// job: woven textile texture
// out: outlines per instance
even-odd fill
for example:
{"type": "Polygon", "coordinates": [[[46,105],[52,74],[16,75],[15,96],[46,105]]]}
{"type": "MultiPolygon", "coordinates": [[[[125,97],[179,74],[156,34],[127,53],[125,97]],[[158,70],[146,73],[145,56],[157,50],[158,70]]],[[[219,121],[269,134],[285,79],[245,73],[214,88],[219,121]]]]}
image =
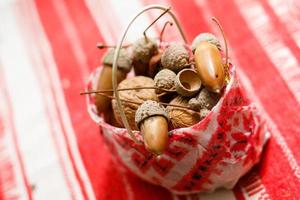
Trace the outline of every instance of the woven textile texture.
{"type": "MultiPolygon", "coordinates": [[[[28,0],[0,0],[0,200],[17,199],[60,200],[77,199],[143,200],[162,199],[186,200],[193,199],[215,200],[248,199],[300,199],[300,69],[300,2],[296,0],[191,0],[187,1],[177,0],[66,0],[62,1],[28,0]],[[116,44],[122,31],[134,14],[146,5],[155,3],[171,6],[178,17],[187,37],[189,44],[200,32],[212,32],[221,38],[219,31],[211,19],[212,15],[218,18],[224,29],[229,45],[229,53],[232,63],[236,66],[238,79],[267,122],[271,137],[265,147],[261,162],[239,181],[233,190],[219,190],[213,193],[188,196],[175,195],[160,187],[146,183],[117,165],[103,138],[99,133],[99,127],[90,119],[87,110],[85,97],[78,95],[84,88],[89,76],[101,63],[101,58],[105,51],[96,49],[96,43],[116,44]]],[[[162,12],[154,11],[142,16],[128,35],[126,43],[130,43],[142,35],[143,30],[162,12]]],[[[167,41],[180,41],[178,30],[173,26],[167,28],[163,38],[167,41]]],[[[167,18],[162,18],[148,31],[149,35],[158,36],[167,18]]]]}

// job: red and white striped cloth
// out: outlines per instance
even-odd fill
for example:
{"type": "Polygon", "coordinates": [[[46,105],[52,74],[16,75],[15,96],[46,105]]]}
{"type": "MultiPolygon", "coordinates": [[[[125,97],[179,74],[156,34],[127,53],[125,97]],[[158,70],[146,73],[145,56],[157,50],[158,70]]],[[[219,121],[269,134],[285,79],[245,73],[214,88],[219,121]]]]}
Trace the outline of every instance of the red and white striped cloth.
{"type": "MultiPolygon", "coordinates": [[[[113,0],[67,0],[63,1],[23,0],[1,0],[0,5],[0,199],[60,199],[64,200],[73,199],[128,199],[133,200],[146,199],[260,199],[300,199],[300,150],[299,146],[300,134],[300,4],[297,0],[280,1],[276,0],[226,0],[222,1],[210,0],[177,1],[173,0],[129,0],[125,1],[113,0]],[[239,182],[233,190],[221,190],[211,194],[194,195],[189,197],[173,195],[164,189],[144,182],[121,169],[113,162],[111,153],[107,150],[96,126],[88,116],[84,97],[79,96],[79,92],[83,89],[90,72],[100,64],[103,52],[94,48],[97,41],[115,45],[121,32],[134,13],[149,3],[158,3],[171,6],[178,16],[190,42],[200,32],[218,32],[210,21],[211,16],[217,17],[223,25],[230,47],[230,55],[237,68],[240,80],[267,120],[272,136],[266,147],[261,163],[239,182]]],[[[142,16],[136,29],[129,34],[128,41],[132,41],[138,37],[146,26],[157,16],[157,11],[142,16]]],[[[175,27],[169,27],[164,39],[169,41],[179,38],[175,27]]],[[[164,20],[160,20],[148,34],[158,35],[164,20]]]]}

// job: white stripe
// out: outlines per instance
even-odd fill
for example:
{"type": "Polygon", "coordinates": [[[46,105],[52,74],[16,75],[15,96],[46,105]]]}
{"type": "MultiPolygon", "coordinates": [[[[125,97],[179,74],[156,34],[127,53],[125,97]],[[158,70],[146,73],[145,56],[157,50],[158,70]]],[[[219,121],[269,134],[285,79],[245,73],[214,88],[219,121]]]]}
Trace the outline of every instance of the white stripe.
{"type": "MultiPolygon", "coordinates": [[[[37,9],[32,1],[32,8],[31,12],[33,15],[33,19],[35,19],[35,26],[37,30],[37,39],[39,39],[40,46],[40,50],[47,63],[48,69],[50,73],[48,75],[53,88],[54,88],[57,105],[60,111],[59,113],[61,116],[63,126],[66,131],[66,135],[73,158],[80,177],[83,183],[84,188],[87,194],[88,199],[91,200],[95,199],[95,195],[90,181],[82,160],[79,150],[76,138],[75,133],[71,120],[69,111],[67,107],[65,97],[64,99],[64,94],[58,72],[54,57],[53,56],[51,47],[41,23],[40,19],[37,13],[37,9]]],[[[80,57],[84,60],[84,55],[82,54],[83,50],[77,50],[80,55],[81,53],[80,57]]],[[[86,73],[83,66],[81,66],[83,73],[86,73]]],[[[69,31],[75,30],[71,28],[69,31]]],[[[70,33],[75,35],[77,33],[70,33]]],[[[73,39],[77,37],[72,36],[73,39]]],[[[78,43],[78,41],[74,41],[78,43]]],[[[80,46],[77,47],[80,48],[80,46]]]]}
{"type": "Polygon", "coordinates": [[[251,1],[235,0],[239,6],[241,13],[249,26],[252,32],[255,36],[280,74],[285,81],[288,87],[293,94],[299,104],[300,102],[300,71],[299,64],[291,51],[283,42],[275,29],[271,25],[269,18],[258,1],[251,1]]]}
{"type": "Polygon", "coordinates": [[[2,29],[0,29],[2,41],[1,42],[1,61],[4,67],[4,74],[11,99],[15,124],[16,132],[25,167],[29,182],[35,185],[36,189],[32,196],[36,199],[49,199],[54,194],[59,194],[59,199],[70,199],[68,188],[63,178],[63,172],[59,163],[55,150],[55,145],[53,142],[50,130],[51,130],[46,114],[45,107],[42,97],[42,91],[40,91],[39,83],[35,76],[31,62],[28,57],[27,50],[29,47],[25,45],[22,31],[17,21],[17,14],[13,8],[17,4],[11,4],[12,8],[1,11],[1,23],[2,29]]]}
{"type": "MultiPolygon", "coordinates": [[[[1,119],[3,123],[2,125],[3,131],[0,135],[0,174],[1,190],[1,194],[5,200],[13,197],[17,197],[20,199],[24,199],[28,197],[25,183],[23,179],[20,163],[17,156],[16,147],[13,138],[13,132],[14,128],[11,123],[9,117],[13,113],[9,113],[8,107],[10,102],[7,102],[4,92],[5,90],[4,85],[0,85],[0,97],[1,101],[0,107],[1,119]]],[[[2,73],[1,68],[1,63],[0,66],[0,73],[2,73]]]]}

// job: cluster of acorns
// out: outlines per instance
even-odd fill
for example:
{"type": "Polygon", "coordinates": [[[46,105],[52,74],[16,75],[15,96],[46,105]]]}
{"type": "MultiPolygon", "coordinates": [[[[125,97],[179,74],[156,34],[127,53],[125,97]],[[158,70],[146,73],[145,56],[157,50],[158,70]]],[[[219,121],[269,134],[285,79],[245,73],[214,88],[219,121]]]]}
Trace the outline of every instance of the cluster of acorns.
{"type": "MultiPolygon", "coordinates": [[[[156,154],[161,154],[167,146],[169,136],[168,132],[173,129],[192,126],[203,119],[217,103],[226,84],[226,65],[223,61],[221,51],[221,46],[219,41],[212,33],[202,33],[195,38],[191,46],[185,45],[178,43],[171,43],[162,47],[157,40],[146,36],[139,39],[131,45],[121,48],[117,64],[118,69],[117,71],[118,93],[129,124],[132,130],[140,130],[144,139],[145,147],[150,151],[156,154]],[[126,79],[128,73],[133,68],[136,76],[126,79]]],[[[96,104],[99,115],[102,115],[107,123],[117,127],[123,127],[123,124],[112,89],[112,67],[115,48],[110,48],[104,56],[103,61],[103,67],[98,80],[96,99],[96,104]]]]}

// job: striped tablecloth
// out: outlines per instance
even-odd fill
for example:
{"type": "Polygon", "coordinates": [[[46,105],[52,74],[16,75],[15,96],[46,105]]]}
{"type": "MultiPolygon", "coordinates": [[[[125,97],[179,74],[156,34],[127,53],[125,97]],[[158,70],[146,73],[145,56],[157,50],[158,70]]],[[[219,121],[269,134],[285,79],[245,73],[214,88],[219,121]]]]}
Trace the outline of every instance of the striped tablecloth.
{"type": "MultiPolygon", "coordinates": [[[[146,199],[260,199],[300,199],[300,68],[300,2],[296,0],[219,0],[195,0],[191,1],[175,0],[129,0],[125,1],[113,0],[55,0],[51,1],[37,0],[0,0],[0,199],[36,199],[40,200],[55,199],[67,200],[72,199],[126,199],[133,200],[146,199]],[[79,95],[91,71],[100,65],[103,52],[95,48],[96,42],[103,42],[107,44],[116,44],[121,32],[134,13],[149,3],[159,3],[165,5],[170,5],[179,18],[190,42],[199,32],[210,32],[219,33],[215,26],[209,19],[213,16],[217,17],[223,25],[230,47],[230,56],[237,67],[240,80],[267,120],[272,136],[266,147],[261,163],[239,182],[233,190],[221,190],[211,194],[196,195],[187,197],[173,195],[164,189],[146,183],[126,172],[113,162],[112,154],[107,150],[96,126],[89,117],[86,110],[85,98],[79,95]]],[[[128,37],[128,41],[132,41],[138,37],[146,27],[159,13],[151,12],[142,17],[138,24],[128,37]]],[[[175,27],[170,27],[164,37],[168,42],[179,38],[175,27]]],[[[149,31],[149,35],[158,35],[164,22],[161,20],[149,31]]]]}

